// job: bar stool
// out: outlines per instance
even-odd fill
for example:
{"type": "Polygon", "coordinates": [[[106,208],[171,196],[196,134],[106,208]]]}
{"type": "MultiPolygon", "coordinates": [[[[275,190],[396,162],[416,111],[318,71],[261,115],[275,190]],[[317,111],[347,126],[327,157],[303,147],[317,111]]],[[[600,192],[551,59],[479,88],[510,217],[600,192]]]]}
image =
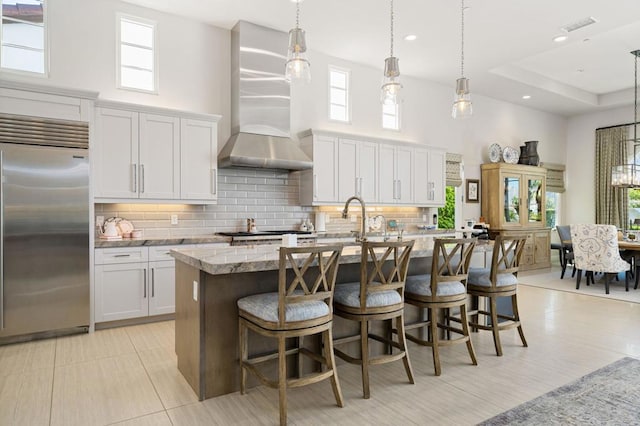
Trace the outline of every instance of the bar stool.
{"type": "Polygon", "coordinates": [[[355,341],[360,341],[360,358],[351,356],[336,347],[334,350],[336,355],[347,362],[361,365],[364,399],[370,399],[369,366],[402,360],[410,383],[415,383],[407,349],[404,327],[404,289],[411,252],[414,244],[414,240],[391,242],[362,242],[360,282],[336,285],[334,301],[335,314],[346,319],[360,322],[360,334],[339,338],[334,341],[334,346],[355,341]],[[384,336],[374,334],[370,332],[370,322],[378,320],[395,320],[397,340],[393,340],[394,333],[389,332],[384,336]],[[369,338],[386,344],[390,350],[387,354],[371,356],[369,352],[369,338]],[[393,348],[399,349],[398,353],[393,353],[393,348]]]}
{"type": "Polygon", "coordinates": [[[524,347],[528,347],[523,331],[519,316],[517,300],[517,274],[523,250],[526,240],[526,235],[511,236],[507,234],[499,234],[494,243],[491,268],[469,268],[467,287],[468,294],[479,297],[485,297],[489,303],[489,310],[478,310],[467,313],[472,319],[470,323],[473,330],[479,329],[492,331],[495,349],[498,356],[502,356],[502,350],[499,332],[508,329],[517,328],[524,347]],[[497,312],[497,297],[511,297],[512,315],[497,312]],[[490,318],[491,324],[480,323],[479,315],[490,318]],[[499,322],[500,318],[505,321],[499,322]]]}
{"type": "Polygon", "coordinates": [[[470,336],[466,311],[467,297],[466,283],[471,256],[476,243],[476,239],[435,239],[432,260],[431,274],[416,275],[407,277],[405,293],[405,303],[413,305],[419,309],[421,318],[424,318],[424,309],[428,311],[428,319],[405,325],[407,339],[424,346],[430,346],[432,350],[434,367],[436,377],[441,374],[439,347],[461,343],[465,343],[473,365],[478,365],[470,336]],[[418,329],[424,330],[428,326],[427,340],[408,333],[409,330],[418,329]],[[459,307],[460,318],[449,316],[449,309],[459,307]],[[443,324],[437,320],[440,308],[445,311],[443,324]],[[439,333],[440,329],[447,331],[445,340],[440,339],[439,333]],[[461,328],[452,327],[451,321],[459,322],[461,328]],[[451,339],[451,332],[458,334],[462,337],[451,339]]]}
{"type": "Polygon", "coordinates": [[[336,370],[332,342],[332,302],[336,277],[342,249],[342,245],[315,246],[287,248],[281,246],[279,254],[279,271],[278,292],[253,295],[238,300],[239,318],[239,345],[241,376],[241,394],[246,392],[247,371],[253,373],[265,385],[279,389],[280,425],[287,425],[287,389],[311,384],[330,378],[337,405],[343,407],[343,399],[336,370]],[[248,329],[264,336],[276,338],[278,342],[278,349],[276,353],[253,357],[249,357],[248,343],[248,329]],[[324,342],[323,354],[318,355],[302,347],[300,340],[306,335],[321,334],[324,342]],[[313,373],[302,376],[302,354],[326,366],[327,370],[313,373]],[[273,359],[278,359],[278,376],[276,380],[271,380],[256,367],[258,365],[273,359]],[[289,379],[287,375],[286,355],[298,354],[298,377],[289,379]],[[298,344],[297,348],[286,350],[286,338],[298,337],[298,344]],[[287,268],[292,269],[293,273],[287,274],[287,268]]]}

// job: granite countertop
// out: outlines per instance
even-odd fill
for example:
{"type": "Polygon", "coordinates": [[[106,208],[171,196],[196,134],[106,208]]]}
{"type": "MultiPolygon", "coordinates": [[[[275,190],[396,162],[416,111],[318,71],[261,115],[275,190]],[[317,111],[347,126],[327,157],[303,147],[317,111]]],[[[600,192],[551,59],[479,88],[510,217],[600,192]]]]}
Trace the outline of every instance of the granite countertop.
{"type": "MultiPolygon", "coordinates": [[[[194,244],[223,243],[231,243],[231,237],[217,235],[216,234],[185,237],[149,238],[129,238],[118,240],[106,240],[95,237],[94,248],[108,248],[127,247],[148,246],[171,245],[194,244]]],[[[441,235],[455,235],[455,230],[449,230],[438,229],[434,230],[418,230],[404,233],[404,238],[441,235]]],[[[322,232],[302,236],[300,237],[317,237],[319,240],[331,238],[354,238],[353,232],[322,232]]],[[[366,235],[371,237],[382,236],[382,232],[371,232],[366,235]]],[[[390,232],[389,235],[393,238],[397,236],[397,232],[390,232]]]]}
{"type": "MultiPolygon", "coordinates": [[[[233,246],[217,248],[183,249],[175,249],[170,252],[175,259],[213,275],[263,271],[279,269],[279,245],[259,245],[233,246]]],[[[431,256],[433,251],[433,238],[422,238],[416,239],[410,258],[422,258],[431,256]]],[[[361,262],[361,251],[360,244],[354,243],[345,244],[343,249],[340,264],[357,263],[361,262]]],[[[476,246],[476,251],[486,251],[493,246],[493,241],[481,241],[476,246]]]]}

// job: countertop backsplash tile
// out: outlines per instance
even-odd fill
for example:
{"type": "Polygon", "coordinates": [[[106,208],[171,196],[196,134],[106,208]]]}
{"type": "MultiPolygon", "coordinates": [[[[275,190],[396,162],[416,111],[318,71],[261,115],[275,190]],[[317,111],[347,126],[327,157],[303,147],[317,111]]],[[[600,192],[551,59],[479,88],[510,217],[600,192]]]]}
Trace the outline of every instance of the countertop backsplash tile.
{"type": "MultiPolygon", "coordinates": [[[[358,219],[355,223],[341,217],[342,206],[305,207],[299,206],[299,179],[297,174],[281,170],[231,168],[218,170],[219,187],[218,205],[158,204],[95,204],[95,214],[106,218],[116,216],[124,218],[132,222],[136,229],[142,229],[144,238],[163,238],[208,235],[218,232],[229,232],[245,230],[247,218],[255,218],[258,230],[298,229],[303,220],[308,219],[315,223],[315,212],[321,211],[330,216],[326,226],[327,232],[347,232],[358,229],[360,225],[360,206],[356,203],[350,206],[350,213],[358,215],[358,219]],[[178,215],[178,225],[171,225],[171,215],[178,215]]],[[[404,224],[407,231],[422,223],[422,218],[425,213],[429,219],[433,209],[410,207],[380,207],[367,205],[367,215],[371,217],[382,213],[388,221],[392,219],[404,224]]]]}

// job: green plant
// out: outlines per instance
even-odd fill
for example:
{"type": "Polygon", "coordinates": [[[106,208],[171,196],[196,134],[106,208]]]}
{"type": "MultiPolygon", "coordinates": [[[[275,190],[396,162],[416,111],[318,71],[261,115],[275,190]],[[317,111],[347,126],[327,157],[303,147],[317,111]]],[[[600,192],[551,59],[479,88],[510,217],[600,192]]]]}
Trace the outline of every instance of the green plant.
{"type": "Polygon", "coordinates": [[[438,209],[438,227],[442,229],[455,229],[455,187],[451,186],[447,186],[445,194],[445,206],[438,209]]]}

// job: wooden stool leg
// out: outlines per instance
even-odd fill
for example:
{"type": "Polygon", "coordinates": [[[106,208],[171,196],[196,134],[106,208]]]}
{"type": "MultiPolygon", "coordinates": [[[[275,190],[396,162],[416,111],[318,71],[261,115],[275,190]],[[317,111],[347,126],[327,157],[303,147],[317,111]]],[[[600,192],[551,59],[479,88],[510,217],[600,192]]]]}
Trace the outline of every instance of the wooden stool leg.
{"type": "Polygon", "coordinates": [[[364,320],[360,322],[361,328],[361,361],[362,363],[361,368],[362,374],[363,392],[365,400],[370,398],[369,377],[369,360],[368,337],[368,321],[364,320]]]}
{"type": "MultiPolygon", "coordinates": [[[[303,360],[304,356],[302,352],[300,349],[303,347],[304,343],[304,336],[299,336],[298,339],[297,346],[299,350],[297,356],[297,362],[298,378],[302,377],[303,375],[303,360]]],[[[321,365],[321,370],[323,366],[321,365]]]]}
{"type": "Polygon", "coordinates": [[[283,336],[278,336],[278,377],[279,399],[280,423],[281,426],[286,426],[287,422],[287,401],[286,397],[287,383],[286,354],[286,338],[283,336]]]}
{"type": "Polygon", "coordinates": [[[435,375],[438,376],[441,374],[441,371],[439,355],[439,349],[438,345],[439,341],[438,325],[437,320],[437,309],[433,308],[428,308],[429,313],[431,342],[435,375]]]}
{"type": "Polygon", "coordinates": [[[523,330],[519,315],[517,299],[517,295],[513,294],[511,298],[512,298],[512,310],[514,315],[515,321],[517,321],[519,325],[517,327],[520,337],[524,347],[528,347],[527,341],[526,341],[523,330]]]}
{"type": "Polygon", "coordinates": [[[241,318],[239,321],[239,343],[240,365],[241,380],[240,381],[240,388],[241,394],[246,394],[246,382],[247,374],[245,366],[244,368],[244,363],[248,358],[248,342],[247,329],[241,318]]]}
{"type": "Polygon", "coordinates": [[[496,297],[489,297],[490,301],[490,315],[492,323],[492,329],[494,341],[494,344],[496,351],[497,356],[503,356],[502,351],[499,333],[499,325],[497,313],[497,302],[496,297]]]}
{"type": "Polygon", "coordinates": [[[333,347],[333,343],[332,330],[330,326],[323,334],[324,340],[324,352],[327,368],[333,372],[331,379],[331,383],[333,392],[336,400],[337,405],[340,407],[344,406],[343,398],[338,377],[334,354],[333,347]]]}
{"type": "Polygon", "coordinates": [[[468,321],[467,316],[466,305],[460,305],[460,315],[461,323],[463,334],[468,340],[466,342],[467,348],[472,361],[472,365],[477,365],[477,361],[475,353],[470,336],[468,321]]]}
{"type": "Polygon", "coordinates": [[[404,326],[404,319],[403,315],[396,318],[396,325],[398,342],[400,347],[400,350],[404,352],[403,363],[410,383],[413,384],[415,383],[412,369],[410,361],[408,354],[407,345],[404,326]]]}

